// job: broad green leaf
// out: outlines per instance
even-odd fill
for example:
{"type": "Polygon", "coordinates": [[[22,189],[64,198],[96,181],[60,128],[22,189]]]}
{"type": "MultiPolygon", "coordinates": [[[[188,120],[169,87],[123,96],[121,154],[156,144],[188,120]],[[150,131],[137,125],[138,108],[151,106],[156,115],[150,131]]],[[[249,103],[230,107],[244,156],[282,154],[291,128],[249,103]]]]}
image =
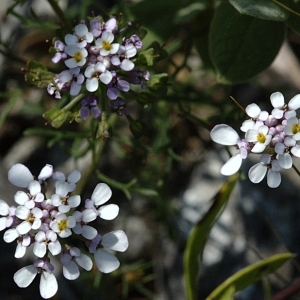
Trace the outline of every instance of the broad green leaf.
{"type": "Polygon", "coordinates": [[[253,17],[258,18],[269,20],[280,21],[284,21],[288,18],[289,14],[289,12],[283,8],[272,1],[270,0],[229,0],[229,1],[235,8],[239,13],[248,15],[253,17]]]}
{"type": "Polygon", "coordinates": [[[142,23],[149,28],[158,35],[163,38],[167,38],[173,33],[174,29],[174,20],[178,10],[186,7],[190,4],[190,0],[153,0],[144,0],[131,7],[130,10],[133,14],[135,16],[135,20],[142,23]]]}
{"type": "Polygon", "coordinates": [[[233,83],[242,82],[251,78],[260,73],[270,65],[278,53],[283,42],[285,30],[285,24],[281,22],[271,21],[259,19],[238,13],[229,3],[222,2],[217,9],[211,25],[209,37],[209,45],[211,58],[217,72],[218,80],[225,83],[233,83]]]}
{"type": "Polygon", "coordinates": [[[212,204],[209,210],[200,221],[196,224],[192,230],[188,239],[186,247],[184,253],[184,275],[186,286],[187,300],[196,300],[196,288],[198,273],[199,257],[201,257],[204,247],[210,231],[212,227],[222,212],[229,199],[231,193],[237,181],[238,176],[236,175],[230,178],[221,188],[212,200],[212,204]]]}
{"type": "Polygon", "coordinates": [[[224,282],[215,289],[205,300],[214,300],[223,299],[222,297],[227,290],[234,286],[236,292],[242,290],[261,279],[265,276],[275,271],[285,263],[285,262],[294,257],[294,254],[290,253],[284,253],[278,254],[273,256],[251,265],[239,271],[230,277],[224,282]]]}

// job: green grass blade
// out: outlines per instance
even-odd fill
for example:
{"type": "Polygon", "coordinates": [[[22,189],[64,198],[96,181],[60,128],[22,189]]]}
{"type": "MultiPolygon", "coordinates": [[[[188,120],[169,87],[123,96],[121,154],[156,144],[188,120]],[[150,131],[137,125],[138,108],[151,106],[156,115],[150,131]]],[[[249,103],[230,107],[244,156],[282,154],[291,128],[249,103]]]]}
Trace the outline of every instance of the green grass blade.
{"type": "Polygon", "coordinates": [[[199,265],[199,256],[202,254],[207,238],[212,227],[222,212],[238,179],[237,175],[230,178],[221,188],[212,200],[212,204],[209,210],[205,215],[194,227],[191,232],[187,242],[186,248],[184,254],[184,275],[186,287],[187,299],[190,300],[196,300],[196,288],[199,265]]]}

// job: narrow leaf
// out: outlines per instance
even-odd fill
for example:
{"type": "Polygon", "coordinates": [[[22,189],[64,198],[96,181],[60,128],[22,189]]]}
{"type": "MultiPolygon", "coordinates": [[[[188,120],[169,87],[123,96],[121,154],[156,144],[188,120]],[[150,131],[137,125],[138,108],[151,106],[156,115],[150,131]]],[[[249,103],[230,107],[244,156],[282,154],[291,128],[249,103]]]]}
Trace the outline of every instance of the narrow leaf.
{"type": "Polygon", "coordinates": [[[239,271],[230,277],[215,289],[207,298],[207,300],[213,300],[222,299],[222,297],[227,290],[234,286],[236,292],[242,290],[261,279],[265,276],[276,271],[280,267],[288,260],[294,257],[294,254],[290,253],[284,253],[278,254],[273,256],[251,265],[239,271]]]}
{"type": "Polygon", "coordinates": [[[241,14],[228,3],[222,2],[217,9],[211,25],[209,37],[209,46],[212,61],[216,69],[219,81],[226,83],[232,83],[241,82],[249,79],[261,72],[269,66],[275,58],[278,53],[283,42],[285,30],[285,24],[282,22],[270,21],[256,18],[241,14]]]}
{"type": "Polygon", "coordinates": [[[184,276],[186,285],[187,299],[190,300],[196,300],[196,288],[198,272],[198,264],[199,256],[201,256],[207,239],[210,231],[212,227],[222,212],[229,199],[231,193],[237,181],[238,176],[236,175],[230,178],[221,188],[220,190],[212,200],[212,204],[209,210],[205,215],[194,227],[191,232],[187,242],[186,248],[184,254],[184,276]]]}

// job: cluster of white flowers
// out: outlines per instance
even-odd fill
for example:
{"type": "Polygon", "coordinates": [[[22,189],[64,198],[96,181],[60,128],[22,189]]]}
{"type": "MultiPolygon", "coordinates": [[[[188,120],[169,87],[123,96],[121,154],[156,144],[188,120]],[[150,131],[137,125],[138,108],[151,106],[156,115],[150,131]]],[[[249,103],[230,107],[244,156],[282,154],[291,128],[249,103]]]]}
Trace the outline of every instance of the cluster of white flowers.
{"type": "Polygon", "coordinates": [[[241,139],[236,131],[231,127],[225,124],[216,125],[210,133],[212,140],[220,144],[228,146],[236,146],[239,152],[235,154],[221,167],[221,174],[228,176],[234,174],[240,169],[243,159],[247,158],[249,153],[261,153],[260,162],[251,167],[248,173],[250,180],[254,183],[260,183],[267,173],[267,183],[269,187],[274,188],[278,187],[281,182],[281,178],[280,169],[290,169],[293,165],[293,156],[300,157],[300,145],[297,143],[300,139],[300,121],[296,115],[296,111],[300,106],[300,94],[298,94],[291,99],[288,104],[285,104],[284,97],[281,92],[275,92],[270,97],[271,103],[273,107],[271,114],[266,111],[262,111],[258,105],[254,103],[247,106],[245,110],[250,119],[244,121],[240,129],[245,133],[245,138],[241,139]]]}
{"type": "Polygon", "coordinates": [[[17,192],[14,197],[17,206],[10,206],[4,201],[0,199],[0,230],[6,230],[4,234],[4,241],[10,243],[16,240],[17,245],[14,257],[19,258],[24,256],[27,249],[31,249],[36,258],[32,265],[24,267],[15,273],[14,280],[18,286],[24,288],[30,285],[38,273],[41,275],[40,288],[40,293],[43,298],[47,299],[53,296],[57,291],[58,287],[50,254],[54,256],[61,254],[60,258],[63,268],[64,277],[70,280],[78,278],[80,274],[78,265],[88,271],[92,269],[93,263],[92,259],[77,248],[68,244],[66,238],[73,236],[81,236],[79,240],[85,240],[86,252],[92,256],[100,272],[107,273],[116,270],[120,265],[119,260],[110,252],[115,251],[125,251],[128,247],[128,240],[126,235],[122,230],[112,231],[101,236],[95,228],[89,224],[99,217],[105,220],[112,220],[118,215],[119,207],[115,204],[105,204],[110,198],[112,194],[111,189],[104,183],[99,183],[95,188],[90,199],[86,200],[80,211],[74,210],[81,204],[81,196],[72,194],[81,176],[79,171],[75,170],[66,178],[62,172],[53,172],[53,167],[47,164],[36,179],[27,167],[22,164],[15,164],[9,169],[8,176],[9,181],[16,186],[27,190],[17,192]],[[55,181],[55,194],[47,197],[47,179],[52,177],[55,181]]]}
{"type": "MultiPolygon", "coordinates": [[[[111,106],[121,105],[122,99],[119,95],[119,91],[126,92],[130,91],[130,84],[139,84],[143,89],[147,87],[146,81],[151,77],[149,71],[142,71],[138,68],[135,69],[135,64],[132,59],[136,56],[137,50],[142,48],[143,44],[138,35],[134,34],[129,37],[123,37],[124,28],[118,29],[117,19],[111,17],[107,22],[103,22],[96,18],[90,21],[90,30],[84,21],[76,26],[75,26],[73,34],[67,34],[63,42],[59,40],[55,41],[54,46],[56,53],[52,60],[55,64],[62,60],[68,69],[63,71],[54,78],[54,82],[49,83],[48,88],[48,92],[52,95],[54,94],[57,99],[61,98],[60,91],[69,91],[72,96],[78,95],[82,89],[83,84],[85,84],[85,91],[92,93],[97,91],[100,83],[107,86],[107,97],[112,101],[111,106]],[[130,72],[127,76],[125,72],[130,72]]],[[[96,112],[94,107],[94,117],[100,116],[100,110],[96,112]]],[[[85,111],[80,115],[84,120],[87,115],[85,111]]],[[[91,100],[95,108],[95,97],[91,100]]],[[[87,105],[87,99],[84,104],[85,108],[87,105]]]]}

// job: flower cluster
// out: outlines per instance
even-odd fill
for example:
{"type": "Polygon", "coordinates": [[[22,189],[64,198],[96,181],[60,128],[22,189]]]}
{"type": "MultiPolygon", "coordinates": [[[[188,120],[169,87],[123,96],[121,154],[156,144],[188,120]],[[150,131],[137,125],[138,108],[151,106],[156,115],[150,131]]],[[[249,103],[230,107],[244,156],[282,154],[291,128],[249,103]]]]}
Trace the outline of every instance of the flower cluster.
{"type": "MultiPolygon", "coordinates": [[[[102,22],[95,18],[89,22],[89,29],[86,23],[83,21],[74,28],[73,34],[66,34],[64,41],[56,40],[54,46],[56,53],[52,60],[55,64],[62,60],[68,69],[63,71],[53,79],[55,80],[48,85],[48,92],[52,95],[54,94],[57,99],[61,98],[61,92],[69,91],[71,96],[77,96],[82,90],[91,93],[87,95],[87,98],[82,100],[82,108],[80,111],[80,117],[84,120],[87,116],[87,106],[92,105],[94,109],[92,113],[95,118],[99,117],[100,113],[100,108],[96,111],[95,107],[99,103],[93,93],[97,91],[100,85],[106,86],[106,92],[107,96],[112,102],[124,100],[120,97],[119,92],[128,92],[130,89],[130,84],[140,85],[142,89],[147,88],[147,83],[151,74],[147,71],[142,71],[138,68],[135,68],[134,58],[138,50],[142,48],[143,44],[138,35],[134,34],[129,37],[122,36],[125,28],[119,29],[116,18],[111,18],[106,22],[102,22]]],[[[109,106],[114,107],[120,105],[113,103],[109,106]]]]}
{"type": "Polygon", "coordinates": [[[243,122],[240,130],[245,133],[245,137],[241,139],[236,131],[228,125],[224,124],[216,125],[212,130],[210,134],[213,141],[223,145],[232,146],[236,145],[238,152],[231,157],[221,168],[221,173],[228,176],[237,172],[241,166],[242,160],[247,158],[250,153],[261,153],[260,162],[251,167],[248,173],[250,180],[254,183],[260,183],[267,173],[267,183],[269,187],[274,188],[278,187],[281,182],[281,178],[280,169],[290,169],[293,165],[293,157],[300,157],[300,145],[297,143],[300,139],[300,121],[296,115],[296,111],[300,106],[300,93],[295,96],[286,104],[284,100],[284,96],[279,92],[275,92],[270,97],[271,103],[273,107],[271,114],[266,111],[262,111],[258,105],[254,103],[247,106],[245,110],[250,119],[243,122]]]}
{"type": "Polygon", "coordinates": [[[0,199],[0,230],[6,230],[3,237],[5,242],[10,243],[17,240],[15,258],[22,258],[28,249],[32,249],[33,253],[36,257],[32,265],[24,267],[15,273],[14,280],[19,287],[25,288],[33,281],[37,274],[41,274],[40,293],[43,298],[47,299],[51,297],[57,292],[58,286],[54,272],[54,266],[51,262],[49,254],[53,256],[59,255],[64,277],[70,280],[78,278],[80,274],[78,266],[88,271],[92,269],[93,261],[89,256],[93,257],[99,271],[106,273],[116,270],[120,264],[118,260],[111,252],[116,251],[125,251],[128,246],[127,236],[121,229],[107,233],[102,236],[90,223],[99,217],[105,220],[112,220],[118,215],[119,207],[115,204],[105,204],[110,198],[112,194],[111,190],[105,183],[99,183],[95,188],[90,199],[86,200],[82,208],[74,211],[81,204],[81,196],[71,194],[75,189],[81,175],[79,171],[75,170],[66,178],[62,172],[53,172],[52,165],[46,165],[41,171],[37,179],[33,176],[28,168],[20,163],[11,167],[8,173],[8,180],[16,186],[27,190],[17,192],[14,197],[17,206],[10,206],[4,201],[0,199]],[[89,255],[83,253],[79,248],[71,246],[66,239],[71,236],[78,237],[85,242],[86,251],[89,255]],[[52,177],[55,181],[55,193],[47,197],[47,179],[52,177]]]}

